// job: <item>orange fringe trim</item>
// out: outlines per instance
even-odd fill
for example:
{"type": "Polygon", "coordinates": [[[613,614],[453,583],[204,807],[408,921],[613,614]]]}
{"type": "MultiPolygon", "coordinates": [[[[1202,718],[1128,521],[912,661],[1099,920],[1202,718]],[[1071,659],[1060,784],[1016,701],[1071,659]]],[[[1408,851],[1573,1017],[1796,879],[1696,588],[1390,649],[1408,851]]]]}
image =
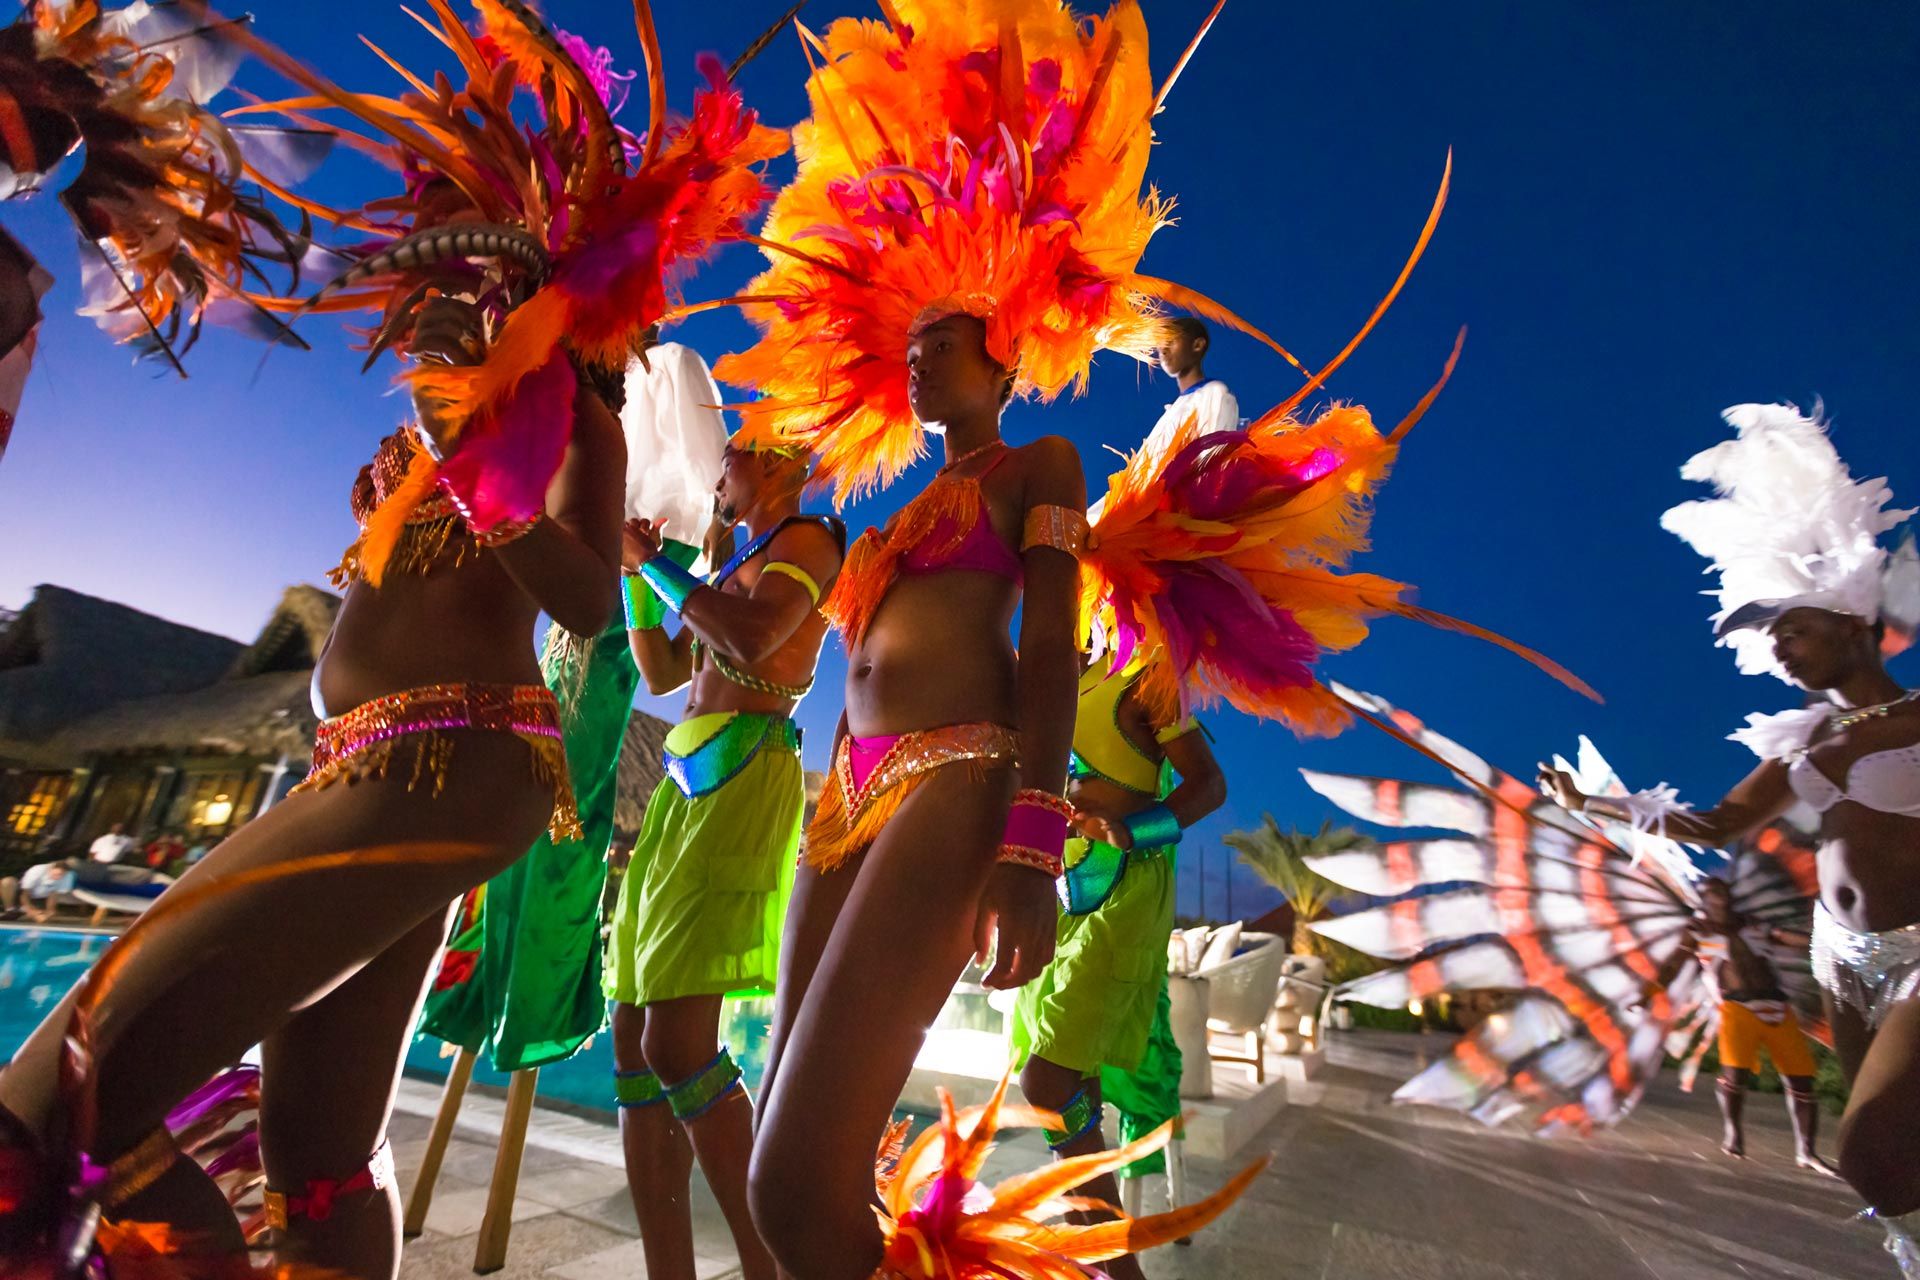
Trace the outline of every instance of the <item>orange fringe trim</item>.
{"type": "Polygon", "coordinates": [[[413,513],[433,493],[438,482],[438,465],[423,447],[414,452],[403,480],[369,516],[360,536],[343,557],[342,567],[352,563],[372,586],[378,587],[383,580],[386,568],[398,548],[413,513]]]}
{"type": "MultiPolygon", "coordinates": [[[[457,514],[405,522],[383,568],[410,575],[423,575],[435,568],[450,547],[453,551],[452,565],[456,567],[479,547],[467,530],[463,519],[457,514]]],[[[329,581],[335,588],[344,590],[356,579],[366,576],[363,538],[348,548],[339,564],[328,572],[329,581]]]]}
{"type": "Polygon", "coordinates": [[[903,734],[869,776],[865,788],[856,788],[852,779],[851,739],[842,738],[806,836],[805,860],[810,867],[823,872],[840,868],[876,840],[912,793],[938,769],[965,763],[976,777],[997,764],[1018,765],[1018,744],[1015,732],[1001,725],[979,722],[903,734]]]}
{"type": "MultiPolygon", "coordinates": [[[[406,788],[410,793],[429,780],[434,798],[441,794],[450,771],[454,741],[437,730],[418,730],[369,744],[317,768],[291,790],[289,794],[320,790],[339,784],[386,778],[401,743],[411,741],[415,752],[406,788]]],[[[581,840],[584,834],[570,780],[562,741],[553,737],[515,733],[530,748],[532,777],[552,791],[555,799],[547,833],[555,840],[581,840]]]]}
{"type": "Polygon", "coordinates": [[[852,547],[833,588],[820,610],[851,647],[859,643],[899,573],[902,559],[914,551],[936,558],[953,554],[965,543],[988,510],[978,479],[971,476],[940,477],[898,512],[883,530],[869,529],[852,547]],[[930,541],[943,526],[951,528],[951,534],[935,543],[930,541]]]}

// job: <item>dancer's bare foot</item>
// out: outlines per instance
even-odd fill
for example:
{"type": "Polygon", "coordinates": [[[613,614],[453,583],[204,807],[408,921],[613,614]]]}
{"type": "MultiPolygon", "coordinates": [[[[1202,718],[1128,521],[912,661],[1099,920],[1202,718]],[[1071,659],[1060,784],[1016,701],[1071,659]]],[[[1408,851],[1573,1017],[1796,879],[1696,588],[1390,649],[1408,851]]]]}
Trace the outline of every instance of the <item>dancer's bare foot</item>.
{"type": "Polygon", "coordinates": [[[1819,1155],[1812,1153],[1802,1153],[1796,1156],[1796,1166],[1801,1169],[1808,1170],[1830,1178],[1839,1178],[1840,1174],[1834,1166],[1819,1155]]]}

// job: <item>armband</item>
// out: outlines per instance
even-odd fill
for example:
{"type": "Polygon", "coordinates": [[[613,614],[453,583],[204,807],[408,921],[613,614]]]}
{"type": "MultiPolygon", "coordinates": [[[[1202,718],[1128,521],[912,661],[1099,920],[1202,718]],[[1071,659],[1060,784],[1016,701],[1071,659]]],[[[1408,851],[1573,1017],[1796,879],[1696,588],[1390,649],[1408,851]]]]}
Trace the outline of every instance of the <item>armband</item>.
{"type": "Polygon", "coordinates": [[[774,561],[767,564],[762,571],[763,575],[768,574],[775,574],[787,577],[806,590],[812,603],[817,606],[821,598],[822,591],[818,583],[802,568],[789,562],[781,561],[774,561]]]}
{"type": "Polygon", "coordinates": [[[1038,505],[1029,509],[1025,518],[1021,547],[1022,552],[1035,547],[1047,547],[1062,551],[1077,558],[1092,546],[1092,536],[1085,514],[1073,508],[1059,505],[1038,505]]]}
{"type": "Polygon", "coordinates": [[[631,631],[657,629],[665,623],[666,605],[638,574],[623,575],[623,601],[626,627],[631,631]]]}
{"type": "Polygon", "coordinates": [[[683,613],[687,601],[695,591],[705,585],[689,571],[664,555],[656,555],[640,566],[639,575],[666,606],[676,614],[683,613]]]}
{"type": "Polygon", "coordinates": [[[1064,872],[1064,850],[1073,809],[1069,803],[1058,795],[1035,789],[1018,792],[1008,818],[998,860],[1032,868],[1056,877],[1064,872]]]}
{"type": "Polygon", "coordinates": [[[1135,849],[1162,848],[1178,845],[1183,837],[1182,825],[1176,815],[1164,804],[1160,804],[1128,816],[1122,824],[1128,832],[1135,849]]]}

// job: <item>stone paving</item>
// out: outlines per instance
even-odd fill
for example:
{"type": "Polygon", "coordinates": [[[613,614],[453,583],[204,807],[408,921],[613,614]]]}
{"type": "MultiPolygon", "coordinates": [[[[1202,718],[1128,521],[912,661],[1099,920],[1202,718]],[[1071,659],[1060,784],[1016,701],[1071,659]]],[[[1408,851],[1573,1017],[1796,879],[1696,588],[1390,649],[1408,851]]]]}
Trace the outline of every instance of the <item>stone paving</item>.
{"type": "MultiPolygon", "coordinates": [[[[1718,1154],[1714,1099],[1707,1089],[1685,1096],[1665,1080],[1621,1129],[1589,1140],[1542,1140],[1482,1128],[1445,1112],[1393,1107],[1385,1098],[1424,1046],[1414,1037],[1361,1032],[1335,1041],[1327,1068],[1293,1098],[1241,1158],[1270,1154],[1274,1164],[1230,1213],[1186,1247],[1164,1247],[1143,1260],[1151,1280],[1855,1280],[1897,1280],[1897,1269],[1879,1247],[1879,1231],[1849,1221],[1858,1203],[1843,1184],[1794,1169],[1788,1131],[1778,1096],[1756,1095],[1748,1102],[1750,1159],[1737,1163],[1718,1154]]],[[[525,1159],[505,1280],[632,1280],[646,1275],[612,1130],[541,1112],[525,1159]]],[[[491,1141],[463,1129],[449,1151],[425,1235],[408,1245],[402,1275],[429,1280],[468,1277],[493,1157],[491,1141]]],[[[696,1177],[693,1200],[701,1280],[740,1275],[717,1205],[696,1177]]],[[[428,1127],[424,1116],[402,1113],[393,1128],[403,1187],[410,1185],[428,1127]]],[[[987,1173],[989,1180],[1045,1158],[1037,1137],[1025,1136],[1000,1149],[987,1173]]],[[[1231,1170],[1220,1164],[1189,1161],[1196,1196],[1219,1185],[1231,1170]]],[[[432,1093],[408,1082],[415,1111],[432,1093]]],[[[1155,1179],[1146,1197],[1152,1211],[1160,1184],[1155,1179]]]]}

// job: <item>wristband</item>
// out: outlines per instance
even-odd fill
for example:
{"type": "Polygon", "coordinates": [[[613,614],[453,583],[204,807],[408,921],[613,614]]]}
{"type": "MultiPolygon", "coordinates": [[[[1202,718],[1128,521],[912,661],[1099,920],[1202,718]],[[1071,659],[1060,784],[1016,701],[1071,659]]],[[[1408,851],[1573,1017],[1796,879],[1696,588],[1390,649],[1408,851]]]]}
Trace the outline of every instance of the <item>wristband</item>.
{"type": "Polygon", "coordinates": [[[1035,788],[1018,792],[1008,818],[999,856],[1001,861],[1032,867],[1056,877],[1064,872],[1064,850],[1073,806],[1059,796],[1035,788]]]}
{"type": "Polygon", "coordinates": [[[639,575],[666,606],[676,614],[683,613],[687,601],[693,593],[705,585],[689,571],[662,554],[656,555],[640,566],[639,575]]]}
{"type": "Polygon", "coordinates": [[[664,624],[666,605],[638,574],[627,574],[622,577],[625,621],[628,630],[634,631],[657,629],[664,624]]]}
{"type": "Polygon", "coordinates": [[[1164,804],[1157,805],[1129,816],[1121,824],[1128,833],[1134,849],[1161,848],[1179,845],[1183,835],[1183,829],[1177,816],[1164,804]]]}

